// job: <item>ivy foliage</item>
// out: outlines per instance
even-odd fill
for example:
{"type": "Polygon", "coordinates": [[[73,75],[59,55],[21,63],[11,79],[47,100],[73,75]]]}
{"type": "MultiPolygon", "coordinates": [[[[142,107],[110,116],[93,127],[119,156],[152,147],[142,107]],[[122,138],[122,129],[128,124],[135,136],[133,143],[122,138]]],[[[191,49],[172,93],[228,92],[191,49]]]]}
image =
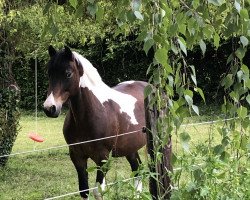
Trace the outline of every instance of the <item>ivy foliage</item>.
{"type": "MultiPolygon", "coordinates": [[[[0,122],[0,156],[10,154],[14,143],[18,133],[19,123],[19,106],[20,94],[19,90],[13,81],[14,80],[10,78],[12,75],[8,65],[6,65],[1,67],[0,72],[0,117],[1,115],[0,122]]],[[[0,157],[0,167],[5,166],[7,162],[8,158],[9,157],[0,157]]]]}
{"type": "MultiPolygon", "coordinates": [[[[19,121],[19,113],[18,108],[19,100],[19,96],[18,92],[15,87],[14,88],[0,89],[0,115],[2,116],[0,120],[0,155],[6,155],[10,154],[14,143],[18,133],[19,121]]],[[[8,158],[9,157],[3,157],[1,158],[0,159],[0,166],[5,166],[7,162],[8,158]]]]}

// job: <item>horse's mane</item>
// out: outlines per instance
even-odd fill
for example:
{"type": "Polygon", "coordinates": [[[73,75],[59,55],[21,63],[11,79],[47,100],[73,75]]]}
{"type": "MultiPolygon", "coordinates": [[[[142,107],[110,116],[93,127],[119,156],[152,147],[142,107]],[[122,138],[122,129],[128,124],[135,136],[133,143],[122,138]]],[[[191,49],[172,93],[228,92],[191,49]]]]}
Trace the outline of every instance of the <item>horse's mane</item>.
{"type": "Polygon", "coordinates": [[[120,107],[120,112],[123,113],[123,112],[127,113],[130,118],[131,123],[136,125],[138,124],[137,119],[136,119],[134,114],[135,104],[137,101],[137,99],[131,95],[127,94],[111,88],[104,83],[101,78],[96,68],[94,68],[92,64],[85,58],[81,55],[75,52],[73,52],[73,56],[74,55],[76,60],[82,65],[83,69],[83,74],[80,78],[80,81],[79,86],[83,88],[87,87],[88,89],[92,91],[93,95],[95,95],[102,105],[104,105],[104,102],[111,100],[117,103],[120,107]]]}
{"type": "Polygon", "coordinates": [[[77,52],[73,52],[73,54],[75,57],[81,64],[83,68],[84,73],[82,77],[81,78],[81,86],[85,87],[89,85],[87,84],[92,84],[92,86],[99,86],[104,85],[104,83],[96,68],[91,64],[89,60],[88,60],[78,53],[77,52]]]}

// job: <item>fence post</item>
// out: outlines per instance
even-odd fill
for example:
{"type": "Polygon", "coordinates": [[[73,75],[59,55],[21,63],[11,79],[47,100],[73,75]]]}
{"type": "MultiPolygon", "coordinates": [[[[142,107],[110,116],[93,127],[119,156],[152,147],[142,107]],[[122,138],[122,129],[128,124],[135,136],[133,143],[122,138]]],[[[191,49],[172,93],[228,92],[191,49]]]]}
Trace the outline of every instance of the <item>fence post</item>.
{"type": "Polygon", "coordinates": [[[169,175],[169,171],[172,171],[171,161],[172,147],[171,136],[169,136],[167,145],[158,149],[161,154],[163,155],[160,159],[156,159],[156,155],[157,151],[156,147],[159,146],[158,136],[159,132],[157,126],[157,121],[161,115],[166,114],[166,109],[159,112],[154,104],[151,109],[150,105],[150,101],[151,97],[149,96],[144,100],[145,110],[146,127],[147,141],[147,149],[150,156],[149,168],[151,173],[156,174],[156,177],[150,176],[149,183],[149,189],[153,200],[162,199],[169,200],[171,196],[171,180],[169,175]]]}

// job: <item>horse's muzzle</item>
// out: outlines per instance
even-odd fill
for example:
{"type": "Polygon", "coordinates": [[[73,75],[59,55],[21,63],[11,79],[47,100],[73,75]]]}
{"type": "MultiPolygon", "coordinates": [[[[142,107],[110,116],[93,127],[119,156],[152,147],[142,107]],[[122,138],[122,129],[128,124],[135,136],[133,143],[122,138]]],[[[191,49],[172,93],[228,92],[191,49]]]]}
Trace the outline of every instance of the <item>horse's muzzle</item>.
{"type": "Polygon", "coordinates": [[[59,116],[60,112],[60,111],[57,110],[55,105],[53,105],[49,107],[45,107],[43,108],[45,113],[48,117],[55,118],[57,118],[59,116]]]}
{"type": "Polygon", "coordinates": [[[55,118],[58,117],[61,111],[62,105],[60,98],[55,99],[53,93],[52,91],[45,101],[43,105],[43,107],[45,114],[49,117],[55,118]]]}

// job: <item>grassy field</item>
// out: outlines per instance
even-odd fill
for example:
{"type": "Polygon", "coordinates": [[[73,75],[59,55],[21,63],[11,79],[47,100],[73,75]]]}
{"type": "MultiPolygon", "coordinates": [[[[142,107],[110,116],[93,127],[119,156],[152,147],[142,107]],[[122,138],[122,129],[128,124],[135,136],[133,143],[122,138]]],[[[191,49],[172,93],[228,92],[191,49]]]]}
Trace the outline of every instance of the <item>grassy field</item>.
{"type": "MultiPolygon", "coordinates": [[[[0,199],[8,200],[13,199],[24,200],[43,199],[68,193],[78,191],[78,186],[77,175],[72,163],[70,160],[67,146],[62,148],[39,152],[17,155],[10,157],[7,166],[4,168],[0,169],[0,199]]],[[[21,128],[14,146],[12,153],[22,152],[36,150],[54,146],[58,146],[66,144],[63,137],[62,131],[62,127],[65,115],[61,115],[58,119],[51,119],[39,114],[36,125],[35,116],[25,114],[21,116],[20,124],[21,128]],[[43,143],[36,143],[29,139],[27,135],[31,132],[37,132],[46,139],[43,143]]],[[[120,158],[113,160],[112,168],[109,172],[107,178],[107,182],[110,183],[128,178],[130,178],[131,171],[126,159],[120,158]]],[[[89,173],[89,181],[90,187],[94,187],[95,181],[95,172],[89,173]]],[[[72,195],[61,199],[80,199],[78,195],[72,195]]],[[[131,188],[132,182],[123,186],[125,192],[130,186],[131,188]]],[[[90,159],[88,167],[94,166],[93,162],[90,159]]],[[[145,160],[145,155],[142,155],[142,159],[145,160]]],[[[119,191],[120,195],[122,196],[123,191],[119,191]]],[[[116,188],[117,193],[120,188],[116,188]]]]}
{"type": "MultiPolygon", "coordinates": [[[[77,191],[78,191],[78,184],[76,172],[70,160],[67,147],[56,149],[19,155],[11,156],[6,167],[0,169],[0,200],[8,200],[13,199],[24,200],[43,199],[77,191]]],[[[62,127],[65,114],[62,114],[59,118],[53,119],[47,118],[40,112],[36,123],[36,121],[34,114],[23,114],[20,121],[20,130],[12,152],[13,153],[41,149],[54,146],[62,145],[66,144],[63,137],[62,131],[62,127]],[[36,143],[27,137],[29,132],[37,132],[46,139],[43,143],[36,143]]],[[[107,182],[110,183],[117,181],[118,182],[124,179],[130,178],[131,174],[129,165],[124,158],[113,159],[112,167],[107,176],[107,182]]],[[[212,129],[216,130],[216,126],[206,125],[200,126],[183,126],[181,131],[186,131],[192,136],[190,142],[191,146],[207,140],[212,129]]],[[[133,185],[132,181],[125,183],[121,183],[111,188],[108,199],[131,199],[133,195],[130,189],[133,185]]],[[[208,121],[211,117],[205,115],[201,117],[195,117],[186,121],[187,123],[203,121],[208,121]]],[[[176,152],[182,152],[177,137],[173,137],[173,150],[176,152]]],[[[91,172],[89,176],[89,181],[90,187],[93,187],[95,183],[95,172],[91,172]]],[[[140,151],[141,158],[145,162],[147,159],[145,148],[140,151]]],[[[78,195],[72,195],[60,199],[80,199],[78,195]]],[[[147,180],[144,180],[145,184],[144,190],[148,192],[147,180]]],[[[215,140],[219,140],[219,135],[215,133],[215,140]]],[[[91,160],[88,167],[95,166],[91,160]]],[[[93,199],[92,195],[90,199],[91,200],[93,199]]]]}

